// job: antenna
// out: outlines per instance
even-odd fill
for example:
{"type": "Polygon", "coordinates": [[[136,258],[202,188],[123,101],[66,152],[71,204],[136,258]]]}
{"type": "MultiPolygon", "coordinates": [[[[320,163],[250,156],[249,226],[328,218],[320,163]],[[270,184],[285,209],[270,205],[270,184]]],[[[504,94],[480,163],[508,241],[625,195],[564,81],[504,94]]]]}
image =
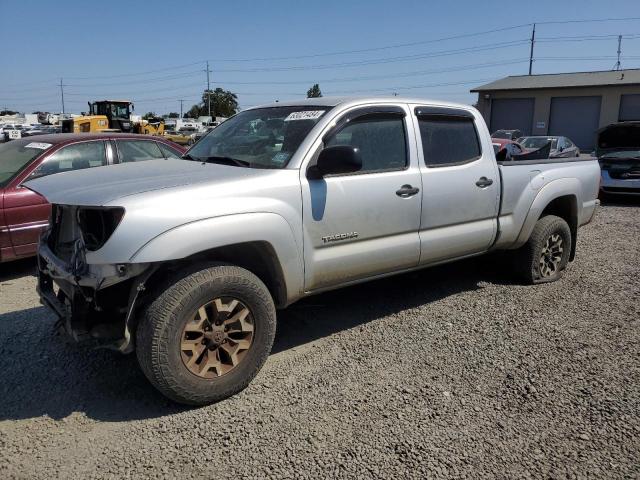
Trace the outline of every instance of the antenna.
{"type": "Polygon", "coordinates": [[[208,111],[208,115],[211,116],[211,109],[210,88],[210,73],[212,72],[209,67],[209,63],[207,60],[206,65],[206,70],[203,70],[206,72],[207,76],[207,91],[208,111]]]}
{"type": "Polygon", "coordinates": [[[63,80],[61,77],[59,85],[61,93],[61,97],[62,111],[63,115],[65,112],[64,91],[64,87],[63,80]]]}
{"type": "Polygon", "coordinates": [[[531,38],[530,43],[530,52],[529,65],[529,69],[528,74],[532,76],[532,71],[533,55],[534,51],[535,35],[535,31],[536,25],[534,22],[533,26],[531,38]]]}
{"type": "Polygon", "coordinates": [[[618,38],[617,60],[617,61],[614,67],[614,70],[620,70],[621,64],[620,58],[621,54],[621,45],[622,35],[619,35],[618,38]]]}

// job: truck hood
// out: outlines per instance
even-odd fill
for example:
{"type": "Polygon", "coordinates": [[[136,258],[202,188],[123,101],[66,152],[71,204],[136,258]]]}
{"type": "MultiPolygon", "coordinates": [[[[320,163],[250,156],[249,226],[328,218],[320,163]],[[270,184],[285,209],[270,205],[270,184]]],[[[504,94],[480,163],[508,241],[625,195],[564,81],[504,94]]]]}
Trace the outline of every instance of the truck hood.
{"type": "Polygon", "coordinates": [[[110,203],[120,198],[146,192],[210,182],[222,183],[254,178],[267,175],[274,170],[255,169],[206,163],[176,159],[153,160],[98,167],[51,175],[25,182],[26,187],[42,195],[51,203],[71,205],[98,206],[110,203]]]}
{"type": "Polygon", "coordinates": [[[640,150],[640,122],[622,122],[609,125],[599,130],[597,136],[597,143],[596,156],[600,157],[608,153],[620,151],[625,151],[640,150]]]}

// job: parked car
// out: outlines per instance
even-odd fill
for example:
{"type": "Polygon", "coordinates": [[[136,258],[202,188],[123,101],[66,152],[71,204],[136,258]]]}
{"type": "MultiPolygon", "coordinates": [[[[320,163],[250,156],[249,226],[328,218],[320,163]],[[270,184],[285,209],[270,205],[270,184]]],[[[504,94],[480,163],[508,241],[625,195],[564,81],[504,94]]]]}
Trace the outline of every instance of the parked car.
{"type": "Polygon", "coordinates": [[[198,132],[197,128],[193,127],[183,127],[177,131],[171,131],[164,133],[163,137],[168,140],[179,145],[191,145],[196,142],[194,142],[194,135],[198,132]]]}
{"type": "Polygon", "coordinates": [[[503,129],[495,131],[492,135],[491,133],[491,138],[496,139],[502,139],[515,140],[523,136],[522,131],[516,129],[510,130],[501,130],[503,129]]]}
{"type": "Polygon", "coordinates": [[[205,127],[205,131],[200,131],[194,134],[192,138],[192,143],[196,143],[197,142],[215,128],[216,128],[217,124],[216,126],[211,126],[205,127]]]}
{"type": "Polygon", "coordinates": [[[21,138],[29,137],[33,136],[49,134],[60,133],[60,127],[47,125],[36,125],[25,129],[21,133],[21,138]]]}
{"type": "Polygon", "coordinates": [[[506,139],[500,138],[495,138],[491,138],[493,148],[496,155],[505,148],[507,156],[519,155],[525,152],[522,146],[517,142],[513,140],[506,139]]]}
{"type": "Polygon", "coordinates": [[[21,124],[15,124],[10,127],[3,127],[3,139],[5,143],[9,141],[18,139],[22,137],[22,132],[28,128],[29,126],[21,124]]]}
{"type": "Polygon", "coordinates": [[[206,405],[244,389],[268,357],[274,339],[277,308],[283,308],[304,297],[327,290],[497,250],[513,250],[518,274],[526,284],[556,281],[575,255],[578,228],[591,220],[596,209],[600,170],[596,159],[580,161],[497,162],[489,132],[479,112],[470,106],[397,98],[332,99],[324,97],[247,109],[224,122],[184,154],[189,161],[167,160],[149,168],[137,163],[67,173],[30,181],[25,185],[53,202],[52,222],[39,246],[39,294],[74,338],[99,337],[106,329],[119,335],[102,341],[124,352],[136,351],[140,366],[153,385],[174,401],[206,405]],[[256,123],[269,127],[251,132],[256,123]]]}
{"type": "Polygon", "coordinates": [[[518,141],[524,148],[527,153],[541,148],[550,142],[550,151],[549,158],[561,158],[580,157],[580,150],[571,140],[563,136],[526,136],[518,139],[518,141]]]}
{"type": "Polygon", "coordinates": [[[0,144],[0,263],[36,254],[36,243],[43,229],[47,224],[51,208],[43,197],[23,186],[23,181],[53,174],[92,167],[157,158],[178,158],[184,153],[185,149],[156,136],[112,134],[72,134],[40,135],[36,137],[18,139],[8,143],[0,144]]]}
{"type": "Polygon", "coordinates": [[[609,194],[640,195],[640,121],[629,121],[609,125],[598,131],[597,136],[597,147],[596,152],[601,168],[601,192],[609,194]]]}

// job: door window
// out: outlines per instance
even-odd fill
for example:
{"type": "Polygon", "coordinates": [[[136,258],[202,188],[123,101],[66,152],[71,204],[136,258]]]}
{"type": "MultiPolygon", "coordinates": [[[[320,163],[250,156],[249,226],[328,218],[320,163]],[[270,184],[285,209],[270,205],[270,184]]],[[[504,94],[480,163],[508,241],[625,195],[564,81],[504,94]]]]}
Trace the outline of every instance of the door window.
{"type": "Polygon", "coordinates": [[[438,167],[462,164],[476,160],[481,157],[481,150],[473,119],[465,117],[426,116],[419,118],[419,125],[425,162],[428,167],[438,167]]]}
{"type": "Polygon", "coordinates": [[[62,148],[52,155],[33,172],[32,177],[38,177],[58,173],[106,165],[105,146],[103,141],[94,141],[69,145],[62,148]]]}
{"type": "Polygon", "coordinates": [[[359,173],[368,173],[393,170],[404,170],[407,166],[407,156],[406,137],[403,117],[395,115],[382,117],[378,116],[367,116],[352,121],[334,135],[326,142],[325,146],[343,145],[352,146],[359,149],[363,166],[359,173]]]}
{"type": "Polygon", "coordinates": [[[158,142],[157,141],[157,145],[164,155],[164,157],[168,159],[175,158],[181,158],[181,154],[175,150],[162,143],[158,142]]]}
{"type": "Polygon", "coordinates": [[[119,140],[117,143],[120,163],[124,163],[142,161],[154,159],[162,159],[164,157],[156,142],[152,141],[128,140],[119,140]]]}

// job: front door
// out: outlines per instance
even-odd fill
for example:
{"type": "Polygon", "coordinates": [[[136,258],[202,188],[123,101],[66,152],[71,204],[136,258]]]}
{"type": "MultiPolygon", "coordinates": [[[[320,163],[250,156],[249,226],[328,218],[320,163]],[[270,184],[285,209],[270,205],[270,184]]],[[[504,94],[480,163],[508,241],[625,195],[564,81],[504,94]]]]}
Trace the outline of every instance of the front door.
{"type": "Polygon", "coordinates": [[[421,240],[420,264],[427,264],[484,252],[492,245],[497,231],[497,218],[499,206],[500,186],[499,174],[492,145],[488,142],[489,135],[479,116],[470,110],[438,107],[416,107],[414,112],[418,125],[423,162],[423,190],[420,234],[421,240]],[[488,139],[483,143],[482,138],[488,139]]]}
{"type": "Polygon", "coordinates": [[[323,147],[335,145],[349,145],[359,149],[363,164],[362,170],[354,174],[333,175],[317,180],[307,179],[305,167],[301,171],[303,194],[305,279],[305,290],[310,291],[325,288],[376,275],[414,267],[419,263],[419,229],[422,188],[415,143],[409,140],[413,135],[406,107],[388,105],[381,107],[360,107],[345,114],[337,120],[336,127],[323,138],[323,147]]]}

